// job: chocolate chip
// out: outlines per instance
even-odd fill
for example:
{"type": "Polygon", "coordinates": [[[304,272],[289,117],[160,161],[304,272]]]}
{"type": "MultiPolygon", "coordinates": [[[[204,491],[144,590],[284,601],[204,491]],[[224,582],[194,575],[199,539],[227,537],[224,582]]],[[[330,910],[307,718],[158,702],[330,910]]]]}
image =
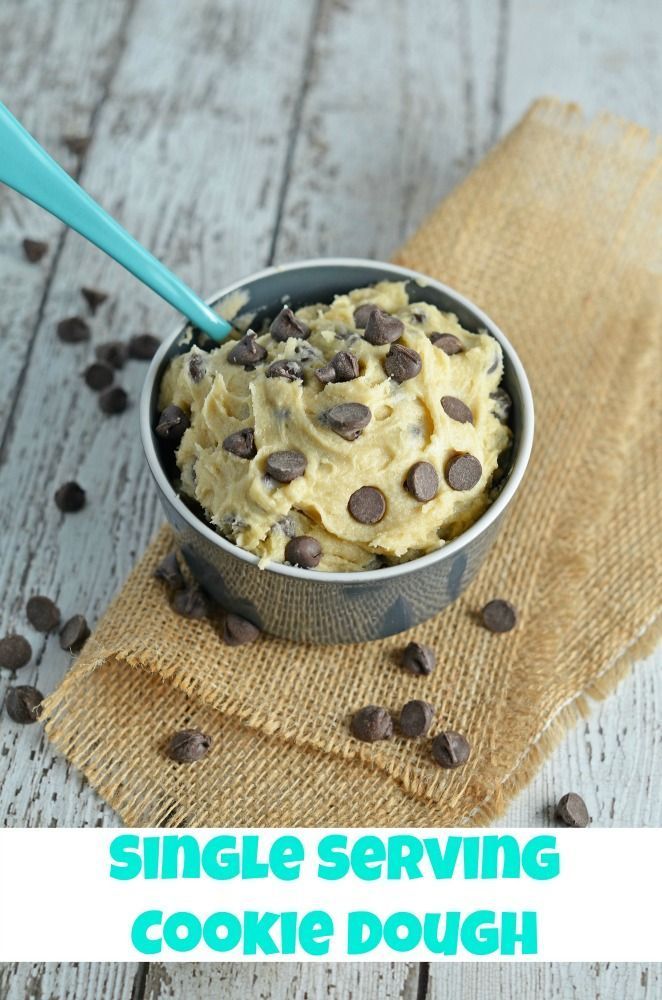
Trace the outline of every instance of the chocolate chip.
{"type": "Polygon", "coordinates": [[[326,384],[336,382],[336,373],[332,363],[327,363],[326,365],[316,370],[315,374],[317,378],[323,385],[326,384]]]}
{"type": "Polygon", "coordinates": [[[73,344],[80,343],[89,340],[90,336],[90,329],[86,321],[80,317],[74,316],[63,320],[58,323],[56,329],[58,338],[64,343],[73,344]]]}
{"type": "Polygon", "coordinates": [[[512,630],[517,623],[517,612],[515,607],[511,603],[506,600],[500,599],[494,599],[487,603],[482,610],[481,617],[483,625],[489,630],[496,633],[504,633],[512,630]]]}
{"type": "Polygon", "coordinates": [[[103,304],[108,298],[108,294],[98,289],[87,287],[81,287],[81,294],[87,303],[92,315],[95,314],[99,306],[103,304]]]}
{"type": "Polygon", "coordinates": [[[557,805],[555,814],[557,819],[565,826],[575,828],[583,828],[589,825],[590,819],[586,805],[583,799],[577,793],[568,793],[561,798],[557,805]]]}
{"type": "Polygon", "coordinates": [[[370,313],[364,331],[364,338],[370,343],[377,346],[395,342],[401,337],[404,331],[404,323],[399,319],[379,309],[373,309],[370,313]]]}
{"type": "Polygon", "coordinates": [[[384,708],[372,705],[368,705],[356,712],[351,719],[350,730],[353,736],[365,742],[372,742],[389,739],[393,734],[393,721],[388,711],[384,708]]]}
{"type": "Polygon", "coordinates": [[[171,404],[164,409],[160,415],[154,432],[161,438],[173,444],[178,444],[181,440],[183,435],[190,425],[189,418],[180,408],[173,404],[171,404]]]}
{"type": "Polygon", "coordinates": [[[266,377],[271,378],[284,378],[289,381],[303,380],[303,369],[299,362],[292,360],[277,360],[268,366],[265,372],[266,377]]]}
{"type": "Polygon", "coordinates": [[[469,454],[464,453],[456,455],[447,462],[445,473],[447,482],[454,491],[466,491],[472,489],[480,480],[482,473],[482,466],[478,459],[469,454]]]}
{"type": "Polygon", "coordinates": [[[0,667],[10,670],[16,670],[21,668],[27,664],[30,660],[32,655],[32,649],[30,644],[24,636],[17,634],[11,634],[0,639],[0,667]]]}
{"type": "Polygon", "coordinates": [[[60,611],[54,602],[48,597],[41,595],[35,595],[29,598],[26,607],[26,612],[27,618],[31,625],[38,631],[44,633],[48,633],[57,629],[60,623],[60,611]]]}
{"type": "Polygon", "coordinates": [[[303,568],[315,568],[320,562],[322,551],[320,544],[316,539],[310,536],[297,536],[290,539],[285,548],[285,558],[291,565],[303,568]]]}
{"type": "Polygon", "coordinates": [[[418,323],[424,323],[427,318],[427,313],[420,307],[415,309],[411,309],[410,314],[412,321],[418,323]]]}
{"type": "Polygon", "coordinates": [[[309,337],[310,333],[309,327],[303,322],[296,317],[290,308],[284,307],[271,324],[269,329],[272,337],[279,342],[284,342],[290,338],[305,339],[309,337]]]}
{"type": "Polygon", "coordinates": [[[466,763],[469,758],[471,750],[470,744],[463,735],[452,731],[439,733],[433,740],[431,746],[433,758],[444,769],[454,769],[466,763]]]}
{"type": "Polygon", "coordinates": [[[129,356],[133,359],[146,361],[151,359],[161,345],[161,341],[157,337],[150,333],[142,333],[131,337],[128,344],[128,350],[129,356]]]}
{"type": "Polygon", "coordinates": [[[247,619],[239,615],[232,613],[227,613],[224,620],[223,627],[223,639],[226,644],[232,646],[237,646],[250,643],[256,640],[260,635],[260,630],[257,626],[247,619]]]}
{"type": "Polygon", "coordinates": [[[91,136],[73,135],[64,135],[62,140],[67,149],[73,154],[80,157],[84,155],[88,148],[91,141],[91,136]]]}
{"type": "Polygon", "coordinates": [[[266,467],[268,473],[272,478],[281,483],[288,483],[299,477],[304,475],[307,465],[307,459],[301,452],[292,450],[274,452],[267,458],[266,467]]]}
{"type": "Polygon", "coordinates": [[[386,510],[386,501],[380,490],[370,486],[364,486],[355,491],[350,497],[348,503],[348,511],[355,520],[363,524],[375,524],[383,518],[386,510]]]}
{"type": "Polygon", "coordinates": [[[257,343],[257,334],[253,332],[248,332],[245,336],[240,339],[230,351],[227,356],[228,362],[232,364],[247,366],[253,365],[263,360],[267,355],[266,349],[261,345],[257,343]]]}
{"type": "Polygon", "coordinates": [[[128,353],[127,345],[120,341],[115,340],[106,342],[98,345],[95,349],[95,355],[98,360],[107,364],[116,369],[120,369],[124,366],[128,353]]]}
{"type": "Polygon", "coordinates": [[[84,379],[87,385],[93,390],[98,391],[106,388],[111,385],[114,379],[114,369],[110,366],[101,362],[92,362],[85,370],[84,375],[84,379]]]}
{"type": "Polygon", "coordinates": [[[197,730],[182,730],[177,732],[169,739],[166,749],[167,756],[176,763],[190,763],[198,761],[206,755],[211,747],[212,741],[210,737],[197,730]]]}
{"type": "Polygon", "coordinates": [[[458,354],[463,352],[464,348],[461,342],[455,335],[447,333],[437,333],[430,334],[430,340],[434,346],[444,351],[445,354],[450,355],[458,354]]]}
{"type": "Polygon", "coordinates": [[[23,249],[25,256],[29,262],[34,263],[42,259],[48,251],[49,247],[48,243],[27,238],[25,238],[22,242],[23,249]]]}
{"type": "Polygon", "coordinates": [[[331,382],[346,382],[351,381],[358,377],[359,373],[359,365],[358,358],[350,352],[344,351],[340,351],[335,354],[328,364],[322,368],[318,369],[315,373],[320,382],[324,384],[331,382]]]}
{"type": "Polygon", "coordinates": [[[506,424],[509,418],[512,405],[512,400],[509,394],[502,388],[500,387],[490,394],[490,398],[494,401],[492,412],[502,424],[506,424]]]}
{"type": "Polygon", "coordinates": [[[348,441],[352,441],[359,437],[362,431],[369,423],[372,417],[371,410],[366,406],[359,403],[343,403],[335,406],[326,411],[321,415],[324,421],[334,432],[348,441]]]}
{"type": "Polygon", "coordinates": [[[376,304],[367,302],[354,309],[353,317],[356,328],[360,329],[364,329],[366,326],[371,313],[375,310],[379,310],[376,304]]]}
{"type": "Polygon", "coordinates": [[[405,704],[401,710],[399,720],[399,728],[403,735],[412,738],[416,738],[425,735],[428,731],[433,721],[435,712],[432,705],[422,700],[412,700],[405,704]]]}
{"type": "Polygon", "coordinates": [[[441,404],[444,411],[452,420],[462,423],[469,423],[473,424],[473,417],[472,412],[468,406],[458,398],[451,396],[443,396],[441,399],[441,404]]]}
{"type": "Polygon", "coordinates": [[[196,585],[192,585],[175,593],[172,599],[171,605],[174,611],[183,617],[194,619],[203,619],[209,616],[209,606],[206,597],[196,585]]]}
{"type": "Polygon", "coordinates": [[[60,645],[62,649],[72,652],[78,652],[82,647],[91,633],[84,615],[76,614],[69,619],[63,626],[59,633],[60,645]]]}
{"type": "Polygon", "coordinates": [[[249,427],[232,433],[225,438],[222,444],[223,449],[236,456],[243,459],[252,459],[257,453],[254,436],[254,429],[249,427]]]}
{"type": "Polygon", "coordinates": [[[425,676],[430,675],[436,666],[436,654],[432,648],[415,641],[412,641],[403,649],[401,659],[401,665],[413,674],[425,676]]]}
{"type": "Polygon", "coordinates": [[[112,386],[100,392],[99,401],[99,406],[102,412],[108,415],[118,415],[126,410],[128,403],[128,396],[125,390],[119,386],[112,386]]]}
{"type": "Polygon", "coordinates": [[[179,566],[176,550],[173,550],[162,559],[153,572],[154,577],[163,581],[174,590],[179,590],[185,588],[185,581],[179,566]]]}
{"type": "Polygon", "coordinates": [[[196,384],[200,383],[206,374],[206,364],[205,357],[201,354],[193,354],[189,357],[188,364],[188,373],[192,382],[196,384]]]}
{"type": "Polygon", "coordinates": [[[412,495],[417,500],[421,502],[427,502],[431,500],[436,496],[439,486],[439,478],[434,468],[430,463],[424,462],[417,462],[410,468],[405,481],[405,487],[412,495]]]}
{"type": "Polygon", "coordinates": [[[417,376],[421,370],[422,364],[420,355],[413,349],[397,344],[393,344],[383,362],[383,366],[386,374],[400,384],[417,376]]]}
{"type": "Polygon", "coordinates": [[[24,685],[8,689],[5,699],[6,712],[13,721],[22,724],[30,724],[36,722],[40,713],[40,705],[43,700],[43,696],[39,690],[32,686],[24,685]]]}
{"type": "Polygon", "coordinates": [[[55,503],[61,511],[67,513],[76,512],[80,510],[85,506],[86,500],[86,495],[85,490],[73,481],[68,481],[58,488],[54,495],[55,503]]]}

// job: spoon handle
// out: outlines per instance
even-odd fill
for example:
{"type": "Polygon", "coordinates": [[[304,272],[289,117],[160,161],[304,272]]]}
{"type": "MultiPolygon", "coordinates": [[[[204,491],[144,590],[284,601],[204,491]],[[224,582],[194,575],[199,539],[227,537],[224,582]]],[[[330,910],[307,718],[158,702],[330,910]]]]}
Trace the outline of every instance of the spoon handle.
{"type": "Polygon", "coordinates": [[[51,213],[113,258],[188,318],[191,322],[217,341],[223,340],[231,330],[231,326],[202,301],[196,294],[132,237],[85,192],[48,154],[0,102],[0,180],[51,213]]]}

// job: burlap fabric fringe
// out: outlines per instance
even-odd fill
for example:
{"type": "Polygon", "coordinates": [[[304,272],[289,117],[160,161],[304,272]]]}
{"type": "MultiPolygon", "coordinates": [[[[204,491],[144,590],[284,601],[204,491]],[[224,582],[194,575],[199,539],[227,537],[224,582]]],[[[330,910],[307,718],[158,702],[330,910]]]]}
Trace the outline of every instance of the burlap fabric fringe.
{"type": "Polygon", "coordinates": [[[660,149],[644,130],[604,116],[588,124],[577,108],[544,99],[440,206],[398,254],[397,261],[443,279],[482,305],[511,337],[530,375],[537,409],[537,438],[529,474],[495,548],[469,592],[434,620],[402,636],[362,646],[311,648],[264,637],[257,646],[227,648],[212,624],[186,621],[172,614],[151,569],[170,545],[169,529],[162,529],[106,614],[75,666],[45,705],[46,729],[52,741],[85,775],[128,824],[139,825],[457,825],[489,822],[530,777],[565,728],[586,710],[588,697],[602,697],[659,635],[659,571],[662,545],[659,422],[661,220],[660,149]],[[417,696],[438,707],[438,725],[466,732],[475,747],[468,765],[455,772],[442,771],[431,762],[427,740],[362,745],[348,735],[348,716],[364,703],[378,703],[394,711],[417,696]],[[163,741],[180,727],[200,727],[214,738],[210,756],[194,766],[178,766],[163,757],[163,741]],[[520,626],[508,636],[490,635],[474,618],[482,603],[497,595],[511,599],[520,610],[520,626]],[[410,677],[395,665],[395,652],[413,636],[439,650],[439,669],[429,678],[410,677]]]}

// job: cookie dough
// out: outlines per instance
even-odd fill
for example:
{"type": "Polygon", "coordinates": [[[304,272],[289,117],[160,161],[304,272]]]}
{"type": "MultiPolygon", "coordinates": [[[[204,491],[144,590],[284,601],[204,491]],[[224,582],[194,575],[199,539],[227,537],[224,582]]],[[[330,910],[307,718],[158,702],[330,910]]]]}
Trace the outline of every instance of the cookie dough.
{"type": "Polygon", "coordinates": [[[260,564],[300,559],[302,565],[324,571],[362,570],[409,560],[434,550],[469,527],[487,507],[498,457],[509,446],[510,432],[495,398],[502,374],[502,351],[493,337],[464,330],[454,315],[422,302],[409,303],[405,282],[385,282],[338,296],[331,305],[311,305],[292,313],[286,307],[263,332],[249,333],[207,352],[195,346],[172,361],[161,384],[160,407],[183,410],[181,426],[186,427],[176,450],[180,492],[198,502],[220,534],[260,557],[260,564]],[[302,537],[313,541],[289,543],[302,537]]]}

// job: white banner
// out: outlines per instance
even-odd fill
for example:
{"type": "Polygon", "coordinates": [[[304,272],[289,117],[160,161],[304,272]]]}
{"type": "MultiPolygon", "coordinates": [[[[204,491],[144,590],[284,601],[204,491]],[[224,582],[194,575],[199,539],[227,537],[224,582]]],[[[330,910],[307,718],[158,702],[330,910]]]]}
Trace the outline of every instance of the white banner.
{"type": "Polygon", "coordinates": [[[662,897],[662,831],[655,829],[517,830],[337,830],[204,830],[0,829],[0,961],[256,961],[512,960],[649,962],[662,960],[662,925],[659,901],[662,897]]]}

